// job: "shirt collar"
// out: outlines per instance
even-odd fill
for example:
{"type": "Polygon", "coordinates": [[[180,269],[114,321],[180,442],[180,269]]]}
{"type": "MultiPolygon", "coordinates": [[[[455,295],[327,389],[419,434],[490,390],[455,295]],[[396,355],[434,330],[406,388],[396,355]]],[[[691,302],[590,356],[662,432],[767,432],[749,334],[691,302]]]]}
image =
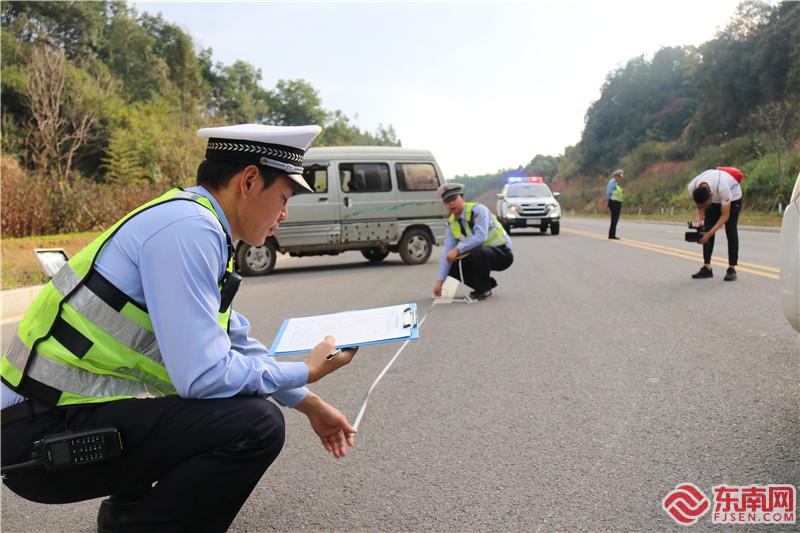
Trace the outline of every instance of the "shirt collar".
{"type": "Polygon", "coordinates": [[[224,211],[219,203],[212,193],[202,186],[194,186],[185,190],[199,194],[209,199],[222,225],[228,236],[232,236],[232,232],[226,215],[224,211]]]}

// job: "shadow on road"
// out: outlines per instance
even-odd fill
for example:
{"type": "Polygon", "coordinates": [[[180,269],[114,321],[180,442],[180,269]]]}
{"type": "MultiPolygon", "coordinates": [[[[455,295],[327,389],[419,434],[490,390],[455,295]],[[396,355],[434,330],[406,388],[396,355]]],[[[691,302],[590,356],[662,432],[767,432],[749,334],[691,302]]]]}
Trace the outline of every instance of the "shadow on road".
{"type": "Polygon", "coordinates": [[[385,261],[378,263],[372,263],[365,260],[346,263],[334,264],[305,265],[301,266],[283,267],[278,266],[268,277],[300,273],[310,273],[322,271],[341,271],[365,269],[390,269],[402,267],[412,267],[415,265],[405,265],[399,258],[395,261],[385,261]]]}
{"type": "Polygon", "coordinates": [[[533,231],[522,233],[518,231],[514,231],[510,234],[512,238],[519,237],[544,237],[553,236],[548,233],[543,233],[536,230],[533,231]]]}

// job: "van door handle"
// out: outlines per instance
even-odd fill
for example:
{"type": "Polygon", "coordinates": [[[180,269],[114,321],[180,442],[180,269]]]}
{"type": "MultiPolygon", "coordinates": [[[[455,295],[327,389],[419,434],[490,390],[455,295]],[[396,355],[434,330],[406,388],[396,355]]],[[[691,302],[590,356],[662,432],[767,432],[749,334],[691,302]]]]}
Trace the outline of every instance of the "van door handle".
{"type": "Polygon", "coordinates": [[[318,197],[318,202],[321,202],[326,201],[329,199],[326,197],[320,197],[319,199],[318,197]]]}
{"type": "Polygon", "coordinates": [[[349,197],[345,197],[344,200],[344,205],[349,208],[351,204],[350,198],[349,197]]]}

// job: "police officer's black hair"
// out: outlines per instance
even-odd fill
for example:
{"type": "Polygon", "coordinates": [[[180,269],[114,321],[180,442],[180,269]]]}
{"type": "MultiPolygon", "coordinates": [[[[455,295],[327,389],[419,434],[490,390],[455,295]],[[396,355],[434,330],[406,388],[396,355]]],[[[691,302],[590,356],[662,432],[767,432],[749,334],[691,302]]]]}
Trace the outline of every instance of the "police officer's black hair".
{"type": "MultiPolygon", "coordinates": [[[[200,163],[197,173],[197,184],[205,187],[211,190],[217,190],[225,186],[233,176],[239,173],[253,163],[225,162],[206,159],[200,163]]],[[[267,167],[257,165],[260,170],[264,183],[264,188],[270,187],[281,175],[285,175],[285,172],[267,167]]]]}
{"type": "Polygon", "coordinates": [[[701,205],[705,203],[711,196],[711,192],[708,187],[704,187],[700,186],[695,189],[692,194],[693,199],[696,205],[701,205]]]}

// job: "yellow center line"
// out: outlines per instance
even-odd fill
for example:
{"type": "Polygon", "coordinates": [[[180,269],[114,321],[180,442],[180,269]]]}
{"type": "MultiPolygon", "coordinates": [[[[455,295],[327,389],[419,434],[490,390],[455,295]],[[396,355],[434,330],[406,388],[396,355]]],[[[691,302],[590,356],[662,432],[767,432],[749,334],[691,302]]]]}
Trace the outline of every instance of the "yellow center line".
{"type": "MultiPolygon", "coordinates": [[[[702,254],[700,254],[679,249],[630,239],[611,241],[615,244],[620,244],[656,252],[692,261],[703,260],[702,254]]],[[[764,265],[740,262],[737,266],[737,271],[749,273],[770,279],[779,280],[779,269],[764,265]]],[[[600,233],[570,228],[562,228],[566,232],[595,239],[606,240],[608,237],[600,233]]],[[[727,261],[712,256],[712,265],[727,267],[727,261]]]]}

